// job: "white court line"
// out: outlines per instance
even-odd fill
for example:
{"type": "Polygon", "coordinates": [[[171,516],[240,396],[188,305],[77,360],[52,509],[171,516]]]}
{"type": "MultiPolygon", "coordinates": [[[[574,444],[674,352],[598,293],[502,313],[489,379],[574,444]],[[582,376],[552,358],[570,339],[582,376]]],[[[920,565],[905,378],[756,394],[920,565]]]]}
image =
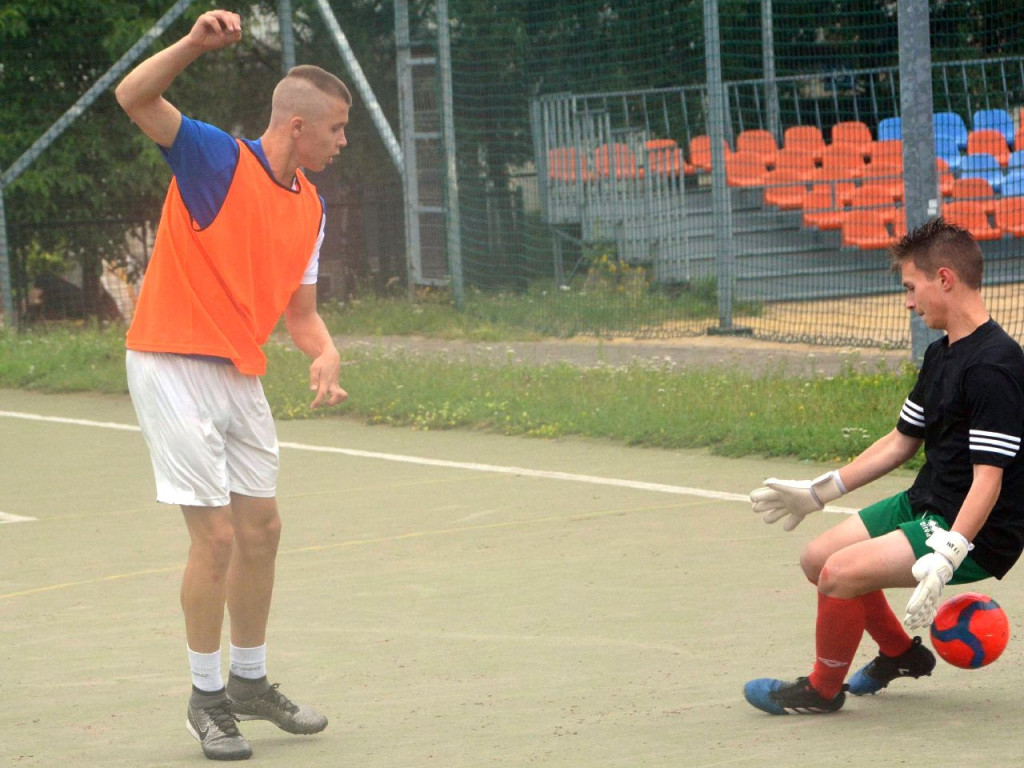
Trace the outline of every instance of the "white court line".
{"type": "MultiPolygon", "coordinates": [[[[280,447],[294,450],[342,455],[425,466],[439,467],[535,478],[559,480],[705,498],[716,500],[749,502],[749,497],[745,494],[730,493],[690,487],[581,474],[532,469],[528,468],[446,460],[344,448],[287,442],[281,442],[280,447]]],[[[49,416],[22,412],[0,411],[0,417],[108,429],[139,432],[140,428],[136,425],[49,416]]],[[[842,507],[828,506],[824,509],[830,512],[852,514],[858,510],[842,507]]]]}
{"type": "Polygon", "coordinates": [[[16,515],[9,513],[0,512],[0,524],[4,524],[35,521],[37,518],[16,515]]]}

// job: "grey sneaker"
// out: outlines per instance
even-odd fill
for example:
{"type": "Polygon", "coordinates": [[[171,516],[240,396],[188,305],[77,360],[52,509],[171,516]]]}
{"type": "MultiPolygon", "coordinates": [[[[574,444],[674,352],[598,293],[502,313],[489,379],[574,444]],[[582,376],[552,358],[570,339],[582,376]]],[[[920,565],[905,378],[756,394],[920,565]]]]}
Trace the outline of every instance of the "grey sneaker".
{"type": "Polygon", "coordinates": [[[258,680],[247,680],[230,674],[227,689],[233,714],[240,720],[268,720],[288,733],[305,735],[318,733],[324,730],[328,723],[327,718],[312,707],[296,705],[278,690],[279,684],[270,685],[265,677],[258,680]]]}
{"type": "Polygon", "coordinates": [[[187,727],[192,736],[200,742],[205,756],[210,759],[219,760],[243,760],[252,757],[252,750],[237,728],[237,720],[232,713],[229,700],[222,692],[220,698],[193,694],[189,703],[187,717],[187,727]]]}

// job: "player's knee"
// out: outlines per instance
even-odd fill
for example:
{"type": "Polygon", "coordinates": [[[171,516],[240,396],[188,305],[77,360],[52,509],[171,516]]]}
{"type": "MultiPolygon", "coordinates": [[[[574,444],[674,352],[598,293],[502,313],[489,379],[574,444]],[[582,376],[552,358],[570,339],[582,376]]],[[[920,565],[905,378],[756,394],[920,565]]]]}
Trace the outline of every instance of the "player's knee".
{"type": "Polygon", "coordinates": [[[272,554],[276,553],[280,540],[282,528],[280,515],[274,514],[261,519],[257,522],[250,521],[236,531],[236,540],[240,548],[247,554],[272,554]]]}
{"type": "Polygon", "coordinates": [[[855,596],[860,593],[855,582],[854,574],[836,558],[832,557],[826,561],[820,572],[817,584],[819,593],[827,596],[841,598],[849,598],[855,596]]]}
{"type": "Polygon", "coordinates": [[[190,554],[194,557],[202,558],[212,565],[226,568],[231,558],[234,542],[234,533],[232,527],[228,524],[209,527],[193,533],[191,550],[190,554]]]}
{"type": "Polygon", "coordinates": [[[800,565],[807,579],[813,584],[818,584],[825,561],[823,553],[814,546],[814,542],[810,542],[803,550],[800,557],[800,565]]]}

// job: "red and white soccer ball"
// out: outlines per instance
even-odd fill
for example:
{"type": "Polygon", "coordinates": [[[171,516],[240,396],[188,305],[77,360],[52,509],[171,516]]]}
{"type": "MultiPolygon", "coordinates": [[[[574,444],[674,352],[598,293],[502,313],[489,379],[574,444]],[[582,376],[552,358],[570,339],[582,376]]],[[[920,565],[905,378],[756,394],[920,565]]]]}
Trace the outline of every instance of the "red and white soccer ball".
{"type": "Polygon", "coordinates": [[[952,597],[941,604],[931,627],[931,642],[934,649],[946,662],[963,669],[976,669],[990,664],[1000,656],[1007,645],[1010,633],[1008,619],[1004,610],[989,596],[981,593],[969,592],[952,597]]]}

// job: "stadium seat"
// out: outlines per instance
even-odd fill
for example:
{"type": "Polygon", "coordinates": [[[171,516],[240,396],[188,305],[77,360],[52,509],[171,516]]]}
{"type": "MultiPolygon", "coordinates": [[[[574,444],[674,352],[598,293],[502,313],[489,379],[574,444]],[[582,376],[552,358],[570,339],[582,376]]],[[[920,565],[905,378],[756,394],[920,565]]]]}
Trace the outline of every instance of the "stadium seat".
{"type": "Polygon", "coordinates": [[[601,144],[595,151],[594,166],[596,176],[604,178],[614,177],[619,180],[643,178],[643,169],[638,167],[635,155],[628,145],[623,143],[601,144]]]}
{"type": "Polygon", "coordinates": [[[942,158],[948,165],[950,170],[956,171],[959,167],[962,156],[957,137],[949,134],[936,133],[934,137],[935,153],[936,157],[942,158]]]}
{"type": "Polygon", "coordinates": [[[821,162],[825,144],[821,130],[817,126],[801,125],[799,126],[791,126],[784,131],[783,150],[795,149],[811,155],[817,164],[821,162]]]}
{"type": "Polygon", "coordinates": [[[782,210],[798,210],[802,208],[808,191],[808,171],[794,168],[776,168],[765,176],[764,203],[782,210]]]}
{"type": "Polygon", "coordinates": [[[975,111],[972,117],[972,126],[974,130],[991,129],[999,130],[1004,136],[1009,147],[1013,147],[1015,142],[1015,130],[1013,117],[1005,110],[1001,109],[987,109],[975,111]]]}
{"type": "Polygon", "coordinates": [[[851,210],[842,224],[841,244],[845,247],[853,247],[865,250],[875,250],[884,249],[890,246],[896,238],[888,227],[896,219],[896,210],[894,206],[880,208],[856,208],[851,210]]]}
{"type": "Polygon", "coordinates": [[[954,200],[945,201],[942,207],[942,216],[949,222],[965,228],[977,240],[994,240],[1001,238],[1001,231],[992,225],[985,206],[974,200],[954,200]]]}
{"type": "MultiPolygon", "coordinates": [[[[690,141],[690,161],[694,167],[698,170],[706,172],[710,172],[712,167],[712,157],[710,137],[706,135],[696,135],[690,141]]],[[[723,139],[723,148],[726,154],[731,151],[727,142],[723,139]]]]}
{"type": "Polygon", "coordinates": [[[666,138],[648,140],[645,144],[647,151],[647,170],[651,173],[666,176],[678,176],[682,174],[692,174],[695,169],[686,161],[682,151],[674,139],[666,138]]]}
{"type": "Polygon", "coordinates": [[[995,157],[1001,167],[1006,167],[1009,157],[1009,148],[1002,133],[997,130],[984,129],[969,132],[967,151],[968,155],[983,154],[989,154],[995,157]]]}
{"type": "Polygon", "coordinates": [[[901,117],[890,117],[884,119],[879,122],[877,132],[877,141],[898,140],[902,139],[901,122],[901,117]]]}
{"type": "Polygon", "coordinates": [[[582,155],[578,155],[575,147],[562,147],[549,150],[548,155],[548,175],[551,180],[562,182],[575,182],[578,176],[583,180],[589,180],[591,176],[582,155]]]}
{"type": "Polygon", "coordinates": [[[873,138],[870,130],[866,124],[860,121],[844,121],[835,124],[832,128],[831,137],[831,146],[844,145],[852,148],[854,152],[859,152],[864,159],[870,157],[873,142],[873,138]]]}
{"type": "Polygon", "coordinates": [[[1015,237],[1024,237],[1024,197],[1018,196],[1004,197],[997,202],[994,221],[996,226],[1002,233],[1011,235],[1015,237]]]}
{"type": "Polygon", "coordinates": [[[874,142],[871,152],[871,163],[884,163],[888,165],[897,164],[901,169],[903,164],[903,144],[901,139],[889,139],[874,142]]]}
{"type": "Polygon", "coordinates": [[[849,178],[860,178],[865,171],[865,154],[858,144],[843,143],[837,144],[833,143],[825,147],[822,157],[822,168],[834,168],[849,178]]]}
{"type": "Polygon", "coordinates": [[[942,112],[933,114],[933,129],[936,136],[941,134],[955,137],[957,145],[959,151],[965,151],[967,147],[968,133],[968,129],[964,120],[958,113],[952,112],[942,112]]]}
{"type": "Polygon", "coordinates": [[[974,177],[958,178],[953,181],[951,197],[957,200],[971,200],[984,203],[983,207],[989,212],[993,211],[995,198],[991,185],[986,179],[974,177]]]}
{"type": "Polygon", "coordinates": [[[1010,196],[1024,196],[1024,169],[1012,169],[1007,172],[1004,178],[1001,190],[1004,198],[1010,196]]]}
{"type": "Polygon", "coordinates": [[[885,189],[892,201],[902,201],[904,196],[904,183],[902,165],[894,163],[873,162],[867,166],[862,178],[866,184],[874,185],[885,189]]]}
{"type": "Polygon", "coordinates": [[[876,182],[865,182],[854,190],[850,202],[851,208],[871,208],[894,207],[894,199],[892,195],[890,185],[876,182]]]}
{"type": "Polygon", "coordinates": [[[828,178],[828,172],[823,168],[815,177],[810,190],[804,200],[802,220],[805,227],[811,227],[821,230],[832,230],[841,228],[856,186],[852,181],[828,178]]]}
{"type": "Polygon", "coordinates": [[[1024,168],[1024,151],[1020,150],[1015,150],[1009,153],[1006,169],[1007,173],[1015,169],[1024,168]]]}
{"type": "Polygon", "coordinates": [[[1001,190],[1003,179],[1003,173],[996,158],[989,154],[982,153],[968,155],[962,159],[960,167],[960,179],[979,178],[988,181],[994,193],[998,194],[1001,190]]]}
{"type": "Polygon", "coordinates": [[[764,157],[766,166],[770,167],[774,165],[775,157],[779,149],[775,137],[770,131],[762,129],[747,129],[738,134],[735,142],[737,152],[747,151],[759,153],[764,157]]]}
{"type": "Polygon", "coordinates": [[[802,148],[782,148],[776,155],[774,170],[787,169],[801,171],[808,175],[814,172],[817,167],[815,157],[812,153],[806,151],[802,148]]]}
{"type": "Polygon", "coordinates": [[[942,197],[948,197],[952,196],[954,182],[955,178],[947,162],[942,157],[936,157],[936,163],[938,179],[939,192],[942,197]]]}
{"type": "Polygon", "coordinates": [[[759,152],[746,150],[726,154],[726,178],[728,186],[737,187],[748,187],[763,186],[768,170],[766,157],[759,152]]]}

